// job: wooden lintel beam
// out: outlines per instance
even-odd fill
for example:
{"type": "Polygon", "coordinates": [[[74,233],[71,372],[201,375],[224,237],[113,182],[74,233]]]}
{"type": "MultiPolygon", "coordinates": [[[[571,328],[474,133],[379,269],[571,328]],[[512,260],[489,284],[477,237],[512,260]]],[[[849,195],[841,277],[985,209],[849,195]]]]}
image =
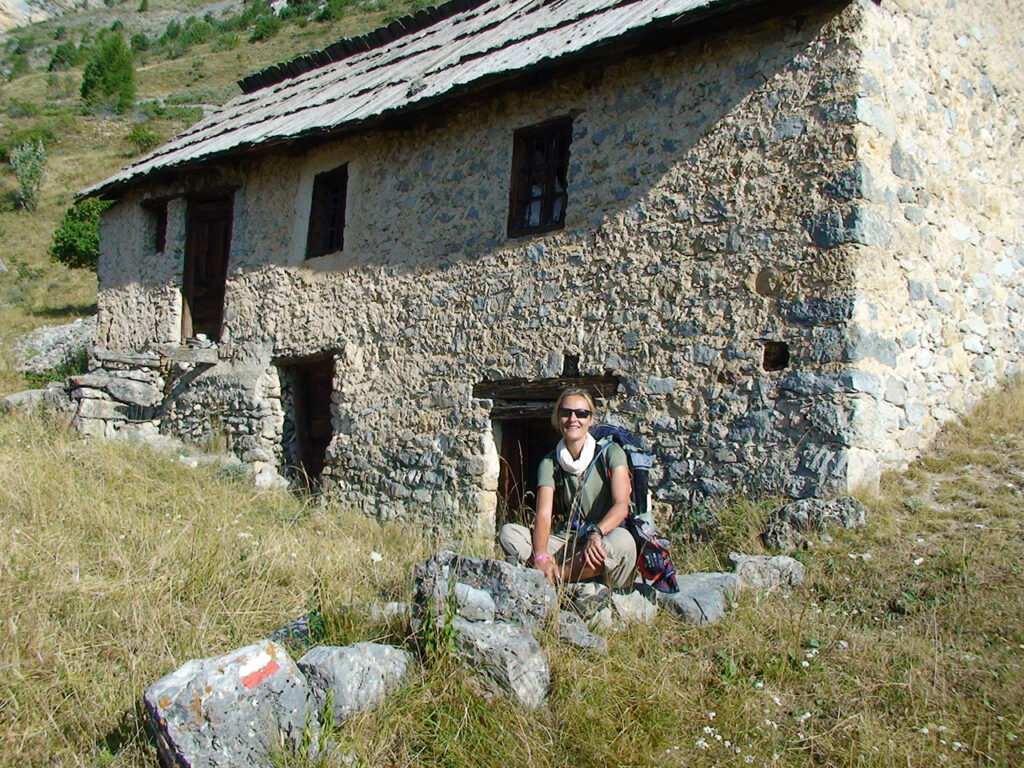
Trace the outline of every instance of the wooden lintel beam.
{"type": "Polygon", "coordinates": [[[609,375],[597,377],[560,377],[537,380],[513,379],[480,382],[473,387],[474,398],[510,401],[545,402],[553,402],[564,389],[571,388],[585,389],[601,399],[607,399],[616,393],[619,382],[618,376],[609,375]]]}

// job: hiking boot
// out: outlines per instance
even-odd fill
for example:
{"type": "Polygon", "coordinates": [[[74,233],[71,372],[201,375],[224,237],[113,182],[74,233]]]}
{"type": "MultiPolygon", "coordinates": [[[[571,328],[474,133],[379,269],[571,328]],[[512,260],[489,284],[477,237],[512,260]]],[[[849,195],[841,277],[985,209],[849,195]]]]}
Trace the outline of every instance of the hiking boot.
{"type": "Polygon", "coordinates": [[[578,615],[587,622],[600,611],[611,604],[611,590],[601,582],[593,581],[572,583],[563,586],[563,604],[578,615]]]}

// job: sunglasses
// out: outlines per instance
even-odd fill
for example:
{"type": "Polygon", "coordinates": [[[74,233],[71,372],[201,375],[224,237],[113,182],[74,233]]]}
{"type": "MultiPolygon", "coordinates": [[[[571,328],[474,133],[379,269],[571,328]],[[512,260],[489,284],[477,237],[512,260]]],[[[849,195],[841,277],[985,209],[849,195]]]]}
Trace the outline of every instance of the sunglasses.
{"type": "Polygon", "coordinates": [[[588,419],[592,414],[592,410],[582,409],[574,409],[561,407],[558,412],[560,418],[567,419],[572,415],[574,415],[580,420],[588,419]]]}

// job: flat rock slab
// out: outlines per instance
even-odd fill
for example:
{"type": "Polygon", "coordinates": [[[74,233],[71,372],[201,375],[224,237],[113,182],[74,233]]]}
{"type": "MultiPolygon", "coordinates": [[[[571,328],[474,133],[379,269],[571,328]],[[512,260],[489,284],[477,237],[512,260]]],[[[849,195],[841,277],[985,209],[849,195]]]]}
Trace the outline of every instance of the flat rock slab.
{"type": "Polygon", "coordinates": [[[315,714],[310,706],[310,692],[305,678],[283,648],[267,639],[221,656],[191,661],[152,684],[143,696],[152,723],[163,765],[181,768],[211,768],[271,765],[271,753],[283,743],[297,743],[308,716],[316,722],[315,714]]]}
{"type": "Polygon", "coordinates": [[[735,574],[718,572],[683,574],[678,576],[679,591],[675,593],[655,592],[656,598],[661,605],[672,611],[689,624],[701,626],[713,623],[722,617],[728,609],[729,603],[728,595],[733,594],[739,589],[739,582],[735,574]]]}
{"type": "Polygon", "coordinates": [[[471,621],[489,621],[494,620],[496,607],[493,599],[489,592],[472,587],[462,582],[456,582],[455,587],[455,595],[458,615],[471,621]]]}
{"type": "Polygon", "coordinates": [[[532,710],[544,704],[550,681],[550,670],[546,657],[534,636],[528,629],[504,622],[484,622],[468,621],[457,615],[452,622],[457,632],[456,646],[472,667],[476,668],[500,688],[512,692],[521,703],[532,710]]]}
{"type": "Polygon", "coordinates": [[[311,649],[297,662],[297,666],[305,675],[319,712],[323,713],[329,691],[333,694],[333,721],[340,724],[358,713],[376,706],[390,693],[400,687],[411,665],[412,657],[408,652],[382,644],[362,642],[349,646],[318,646],[311,649]]]}

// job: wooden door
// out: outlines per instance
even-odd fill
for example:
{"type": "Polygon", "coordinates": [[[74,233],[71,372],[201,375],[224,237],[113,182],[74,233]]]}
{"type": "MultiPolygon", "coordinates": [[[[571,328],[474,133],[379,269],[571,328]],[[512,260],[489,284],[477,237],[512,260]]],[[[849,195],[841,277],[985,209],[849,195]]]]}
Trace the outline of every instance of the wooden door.
{"type": "Polygon", "coordinates": [[[228,194],[214,197],[195,199],[189,202],[188,211],[183,290],[182,337],[188,339],[204,333],[211,340],[219,340],[222,329],[226,278],[231,240],[233,212],[233,196],[228,194]]]}

